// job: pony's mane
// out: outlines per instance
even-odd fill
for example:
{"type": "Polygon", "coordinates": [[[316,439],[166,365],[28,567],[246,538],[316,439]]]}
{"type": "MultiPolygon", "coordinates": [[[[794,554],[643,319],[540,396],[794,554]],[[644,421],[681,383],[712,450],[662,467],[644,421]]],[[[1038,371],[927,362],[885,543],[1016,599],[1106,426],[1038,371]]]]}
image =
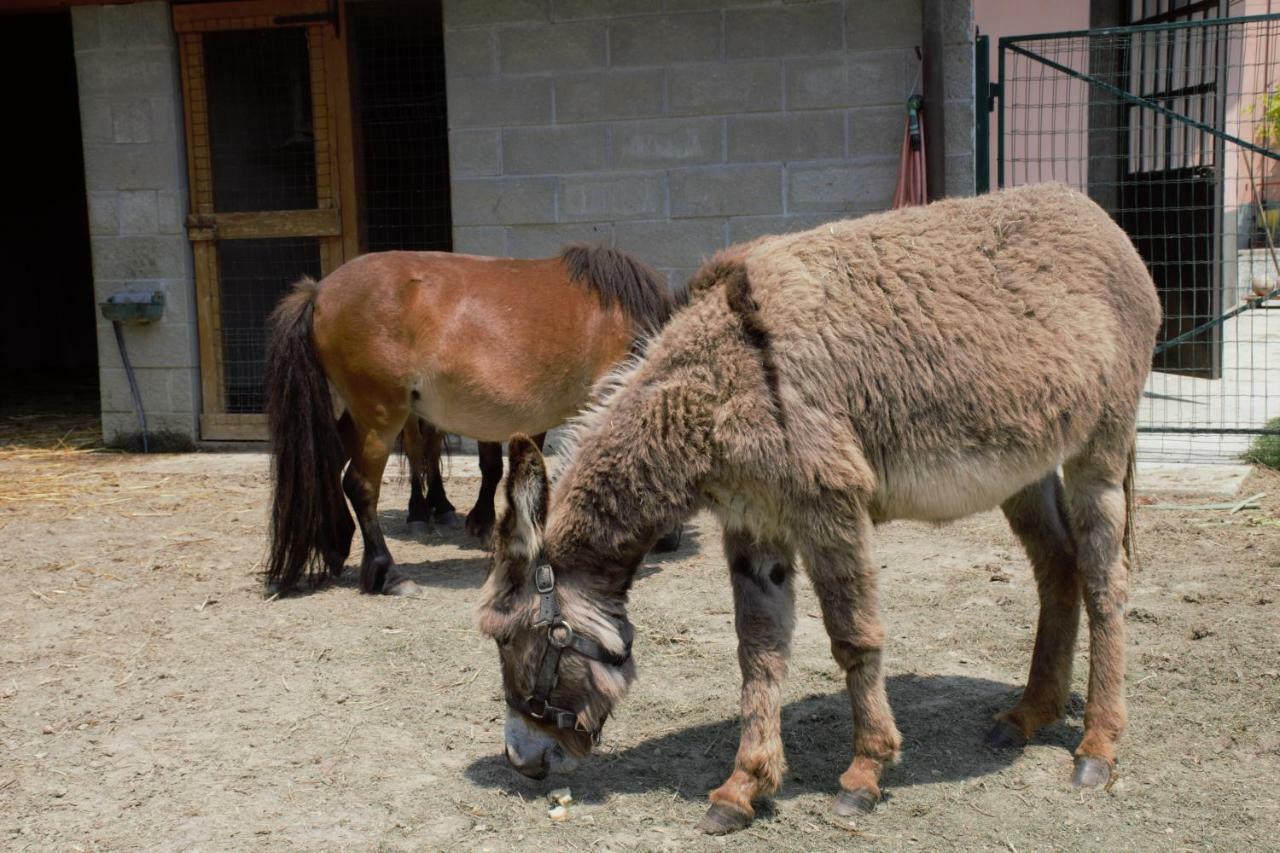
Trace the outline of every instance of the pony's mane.
{"type": "Polygon", "coordinates": [[[582,244],[569,244],[562,249],[559,257],[568,269],[571,281],[586,287],[595,293],[606,308],[616,304],[643,335],[651,333],[663,327],[676,308],[684,302],[683,289],[674,294],[663,279],[654,269],[638,259],[615,248],[582,244]]]}

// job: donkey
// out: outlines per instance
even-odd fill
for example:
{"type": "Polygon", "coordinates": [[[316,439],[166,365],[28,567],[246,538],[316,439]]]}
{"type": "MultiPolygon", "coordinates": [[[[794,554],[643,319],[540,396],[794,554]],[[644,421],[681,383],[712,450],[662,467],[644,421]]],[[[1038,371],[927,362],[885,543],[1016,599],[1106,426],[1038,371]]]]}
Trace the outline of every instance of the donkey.
{"type": "MultiPolygon", "coordinates": [[[[274,488],[266,578],[279,592],[289,592],[306,573],[316,580],[342,571],[356,529],[338,486],[340,482],[355,512],[365,544],[358,580],[363,592],[411,593],[417,586],[395,570],[376,515],[383,471],[397,436],[403,431],[405,450],[414,469],[415,494],[410,507],[424,513],[426,500],[418,493],[423,461],[431,466],[431,499],[446,502],[438,473],[439,433],[452,432],[475,438],[497,450],[495,472],[492,452],[484,456],[488,517],[501,468],[499,443],[515,432],[542,433],[584,408],[594,382],[628,356],[639,338],[663,326],[680,300],[652,268],[613,248],[572,245],[552,259],[520,260],[431,252],[389,252],[364,255],[341,266],[319,283],[304,278],[273,312],[266,364],[266,405],[273,455],[274,488]]],[[[486,493],[483,488],[474,513],[484,515],[486,493]]]]}
{"type": "Polygon", "coordinates": [[[1136,414],[1161,316],[1154,285],[1125,233],[1087,197],[1061,186],[1037,186],[866,217],[736,247],[708,261],[691,281],[692,300],[635,361],[615,375],[600,404],[577,423],[576,448],[551,489],[538,448],[522,436],[512,439],[508,502],[479,610],[480,629],[497,641],[507,705],[506,756],[519,771],[534,778],[574,768],[635,676],[626,601],[637,566],[659,530],[705,505],[720,518],[733,591],[743,687],[741,740],[731,775],[713,792],[701,828],[710,834],[738,830],[754,819],[753,803],[777,790],[785,770],[779,708],[793,625],[793,580],[799,560],[812,580],[836,662],[845,674],[854,727],[852,762],[840,778],[835,814],[868,813],[881,798],[881,772],[898,758],[902,741],[885,694],[876,566],[869,553],[872,526],[897,518],[944,522],[999,505],[1028,553],[1037,580],[1041,611],[1027,686],[1016,705],[998,715],[989,740],[995,746],[1018,746],[1064,713],[1081,601],[1089,617],[1090,666],[1083,738],[1076,751],[1073,784],[1092,787],[1108,781],[1126,716],[1123,689],[1127,552],[1136,414]]]}

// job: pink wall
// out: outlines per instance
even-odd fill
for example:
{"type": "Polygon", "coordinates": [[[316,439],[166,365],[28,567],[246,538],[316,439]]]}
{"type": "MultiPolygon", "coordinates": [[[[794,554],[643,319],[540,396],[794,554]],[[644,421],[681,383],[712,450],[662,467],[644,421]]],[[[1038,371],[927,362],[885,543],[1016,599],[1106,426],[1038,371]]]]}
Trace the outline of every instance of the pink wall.
{"type": "MultiPolygon", "coordinates": [[[[973,0],[975,21],[981,34],[989,35],[990,66],[993,82],[998,74],[998,39],[1003,36],[1087,29],[1089,22],[1089,0],[1054,0],[1050,2],[1031,2],[1027,0],[973,0]]],[[[992,113],[990,127],[990,170],[992,189],[999,184],[996,159],[998,148],[998,126],[996,113],[992,113]]],[[[1074,184],[1079,184],[1078,176],[1066,173],[1068,158],[1064,157],[1062,164],[1054,164],[1041,175],[1041,180],[1058,180],[1074,184]]],[[[1061,129],[1076,124],[1065,108],[1053,111],[1060,114],[1051,117],[1039,112],[1034,120],[1038,123],[1047,118],[1058,119],[1061,129]]],[[[1012,131],[1017,129],[1020,115],[1015,108],[1006,113],[1012,131]]],[[[1065,147],[1074,141],[1057,135],[1057,141],[1065,147]]],[[[1011,100],[1016,101],[1020,94],[1016,90],[1010,93],[1011,100]]],[[[1067,100],[1064,92],[1059,91],[1058,99],[1067,100]]]]}

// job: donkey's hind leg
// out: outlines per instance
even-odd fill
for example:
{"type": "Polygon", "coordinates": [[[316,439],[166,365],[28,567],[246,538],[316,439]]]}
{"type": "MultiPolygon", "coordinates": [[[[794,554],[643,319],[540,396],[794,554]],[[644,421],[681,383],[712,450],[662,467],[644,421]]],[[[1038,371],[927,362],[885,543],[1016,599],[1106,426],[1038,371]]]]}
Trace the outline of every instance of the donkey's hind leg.
{"type": "Polygon", "coordinates": [[[1069,698],[1073,654],[1079,621],[1081,594],[1080,578],[1076,563],[1075,546],[1069,530],[1061,478],[1055,473],[1023,489],[1005,502],[1002,508],[1012,529],[1021,541],[1034,570],[1040,602],[1040,615],[1026,688],[1015,707],[996,715],[996,723],[987,738],[988,745],[996,748],[1021,747],[1042,727],[1060,719],[1069,698]]]}
{"type": "Polygon", "coordinates": [[[785,766],[780,728],[781,693],[793,629],[794,594],[792,584],[794,561],[788,548],[755,542],[749,534],[728,529],[724,538],[733,588],[739,661],[743,679],[741,695],[741,737],[733,772],[727,781],[708,795],[712,803],[700,826],[705,833],[722,834],[744,828],[754,817],[753,801],[772,794],[780,785],[785,766]]]}
{"type": "Polygon", "coordinates": [[[803,555],[820,604],[834,659],[844,671],[851,704],[854,730],[853,759],[848,769],[840,776],[840,790],[833,807],[839,817],[869,813],[880,799],[879,779],[884,767],[897,761],[902,741],[887,698],[882,667],[884,629],[878,613],[878,579],[868,551],[871,522],[864,511],[854,513],[848,542],[813,547],[803,555]]]}
{"type": "Polygon", "coordinates": [[[1089,625],[1090,664],[1082,743],[1077,747],[1073,784],[1078,787],[1092,787],[1108,782],[1116,759],[1115,744],[1126,724],[1124,689],[1125,652],[1124,615],[1127,599],[1128,560],[1122,547],[1127,513],[1124,485],[1133,433],[1116,430],[1097,435],[1083,454],[1067,462],[1064,470],[1071,529],[1075,543],[1089,625]]]}

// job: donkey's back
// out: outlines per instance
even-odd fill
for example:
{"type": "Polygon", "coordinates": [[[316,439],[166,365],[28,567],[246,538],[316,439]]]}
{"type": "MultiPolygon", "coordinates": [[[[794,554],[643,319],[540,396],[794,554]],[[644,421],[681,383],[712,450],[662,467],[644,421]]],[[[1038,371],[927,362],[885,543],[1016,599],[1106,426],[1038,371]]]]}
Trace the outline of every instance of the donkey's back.
{"type": "Polygon", "coordinates": [[[1152,281],[1126,234],[1095,203],[1065,187],[1050,184],[863,218],[761,243],[747,251],[744,266],[784,384],[799,405],[818,410],[825,429],[858,447],[876,481],[875,516],[945,520],[994,506],[1095,443],[1105,433],[1128,448],[1161,312],[1152,281]]]}

